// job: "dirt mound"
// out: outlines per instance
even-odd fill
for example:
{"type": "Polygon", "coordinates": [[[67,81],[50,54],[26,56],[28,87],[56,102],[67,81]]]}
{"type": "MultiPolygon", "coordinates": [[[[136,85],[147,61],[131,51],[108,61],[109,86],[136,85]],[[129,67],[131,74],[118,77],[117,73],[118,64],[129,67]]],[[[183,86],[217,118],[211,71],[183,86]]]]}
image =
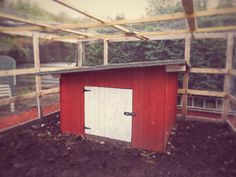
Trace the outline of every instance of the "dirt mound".
{"type": "Polygon", "coordinates": [[[114,177],[150,177],[168,176],[179,177],[203,177],[207,176],[218,177],[236,176],[236,135],[230,132],[229,127],[225,124],[219,124],[182,120],[178,120],[176,129],[172,133],[168,145],[166,154],[155,153],[137,149],[132,149],[118,143],[95,141],[87,140],[82,137],[71,134],[61,134],[59,129],[60,123],[57,117],[51,119],[47,119],[28,128],[15,132],[0,135],[0,176],[3,177],[90,177],[98,177],[102,176],[107,177],[113,176],[114,177]]]}

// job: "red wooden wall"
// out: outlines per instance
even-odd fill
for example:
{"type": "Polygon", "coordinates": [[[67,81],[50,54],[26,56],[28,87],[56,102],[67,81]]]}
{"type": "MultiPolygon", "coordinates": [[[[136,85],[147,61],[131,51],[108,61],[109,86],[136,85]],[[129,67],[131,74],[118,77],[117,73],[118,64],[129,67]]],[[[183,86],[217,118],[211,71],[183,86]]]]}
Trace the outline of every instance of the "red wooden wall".
{"type": "Polygon", "coordinates": [[[164,152],[169,133],[175,123],[176,113],[177,81],[177,73],[166,73],[164,66],[156,67],[137,68],[121,69],[102,71],[83,72],[62,74],[60,83],[61,95],[61,128],[63,132],[72,132],[78,134],[85,134],[84,127],[84,94],[83,90],[84,86],[92,86],[118,88],[126,88],[133,89],[133,111],[137,114],[132,120],[132,146],[155,151],[164,152]]]}

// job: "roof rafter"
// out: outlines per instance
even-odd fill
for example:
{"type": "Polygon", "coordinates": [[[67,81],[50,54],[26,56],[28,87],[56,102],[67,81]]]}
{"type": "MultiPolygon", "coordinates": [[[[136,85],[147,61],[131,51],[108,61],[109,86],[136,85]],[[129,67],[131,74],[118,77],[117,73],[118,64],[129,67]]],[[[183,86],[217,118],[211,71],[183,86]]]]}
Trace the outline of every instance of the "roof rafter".
{"type": "MultiPolygon", "coordinates": [[[[88,39],[88,40],[91,39],[95,40],[98,39],[105,38],[109,40],[123,38],[128,37],[124,34],[115,34],[117,35],[111,34],[113,35],[95,35],[92,37],[87,38],[72,36],[65,36],[57,38],[57,37],[54,39],[77,39],[81,40],[88,39]]],[[[141,32],[138,34],[142,35],[147,36],[150,38],[154,36],[166,35],[181,34],[185,33],[189,33],[191,31],[188,29],[182,29],[178,30],[169,30],[165,31],[151,32],[141,32]]],[[[227,31],[236,30],[236,25],[231,25],[233,26],[219,27],[215,27],[199,28],[195,30],[195,32],[202,33],[208,32],[223,31],[227,31]]]]}
{"type": "MultiPolygon", "coordinates": [[[[68,3],[64,2],[61,0],[53,0],[56,2],[64,6],[77,12],[86,16],[99,22],[103,24],[106,23],[105,21],[92,15],[82,11],[82,10],[79,9],[74,7],[68,3]]],[[[142,40],[147,40],[148,38],[139,34],[138,32],[132,30],[132,31],[123,27],[122,27],[118,25],[110,25],[113,27],[124,32],[128,36],[133,36],[142,40]]]]}
{"type": "Polygon", "coordinates": [[[196,30],[196,25],[194,13],[194,5],[193,0],[182,0],[182,4],[186,15],[187,16],[187,20],[190,31],[193,32],[196,30]]]}
{"type": "MultiPolygon", "coordinates": [[[[0,13],[0,17],[3,18],[10,20],[21,22],[28,24],[35,25],[41,28],[41,30],[45,30],[53,26],[51,26],[51,25],[39,23],[26,19],[21,18],[11,15],[0,13]]],[[[90,37],[90,35],[86,34],[80,32],[67,29],[57,29],[64,32],[65,32],[74,34],[79,35],[86,37],[90,37]]]]}
{"type": "MultiPolygon", "coordinates": [[[[148,17],[139,19],[121,20],[111,21],[103,23],[99,22],[91,23],[92,22],[86,23],[65,24],[54,25],[49,27],[35,26],[29,26],[9,27],[0,27],[0,32],[10,32],[8,31],[15,32],[23,31],[42,30],[46,30],[44,29],[50,30],[67,29],[86,28],[101,27],[105,27],[113,25],[117,25],[132,24],[139,23],[158,22],[162,21],[175,20],[182,19],[190,17],[200,17],[216,15],[235,14],[236,14],[236,8],[234,7],[232,8],[211,9],[210,10],[202,11],[196,11],[194,15],[190,15],[186,16],[186,14],[181,12],[182,13],[175,13],[166,15],[162,15],[153,17],[148,17]]],[[[4,14],[0,13],[0,17],[3,16],[7,16],[4,14]]],[[[27,20],[28,24],[32,21],[27,20]]],[[[17,17],[19,20],[23,20],[21,18],[17,17]]]]}

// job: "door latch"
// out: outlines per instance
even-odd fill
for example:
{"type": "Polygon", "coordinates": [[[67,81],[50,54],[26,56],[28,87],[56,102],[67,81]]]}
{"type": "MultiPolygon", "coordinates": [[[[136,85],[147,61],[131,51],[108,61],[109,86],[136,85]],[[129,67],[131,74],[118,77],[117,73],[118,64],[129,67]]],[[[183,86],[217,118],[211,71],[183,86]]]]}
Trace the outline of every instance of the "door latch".
{"type": "Polygon", "coordinates": [[[127,116],[136,116],[136,113],[132,112],[124,112],[124,115],[127,116]]]}
{"type": "Polygon", "coordinates": [[[84,126],[86,127],[83,128],[90,130],[92,128],[88,127],[84,126]]]}
{"type": "Polygon", "coordinates": [[[92,90],[86,89],[84,87],[83,91],[86,92],[88,92],[92,90]]]}

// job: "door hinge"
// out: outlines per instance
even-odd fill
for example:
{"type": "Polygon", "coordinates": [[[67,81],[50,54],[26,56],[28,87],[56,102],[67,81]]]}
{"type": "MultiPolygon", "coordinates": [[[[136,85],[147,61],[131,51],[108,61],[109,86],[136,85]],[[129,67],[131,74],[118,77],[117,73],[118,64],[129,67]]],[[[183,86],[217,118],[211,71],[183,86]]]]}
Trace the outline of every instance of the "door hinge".
{"type": "Polygon", "coordinates": [[[124,112],[124,115],[127,116],[136,116],[136,113],[132,112],[124,112]]]}
{"type": "Polygon", "coordinates": [[[85,126],[84,128],[87,129],[92,129],[90,128],[85,126]]]}
{"type": "Polygon", "coordinates": [[[86,92],[88,92],[92,90],[86,89],[84,87],[83,91],[86,92]]]}

